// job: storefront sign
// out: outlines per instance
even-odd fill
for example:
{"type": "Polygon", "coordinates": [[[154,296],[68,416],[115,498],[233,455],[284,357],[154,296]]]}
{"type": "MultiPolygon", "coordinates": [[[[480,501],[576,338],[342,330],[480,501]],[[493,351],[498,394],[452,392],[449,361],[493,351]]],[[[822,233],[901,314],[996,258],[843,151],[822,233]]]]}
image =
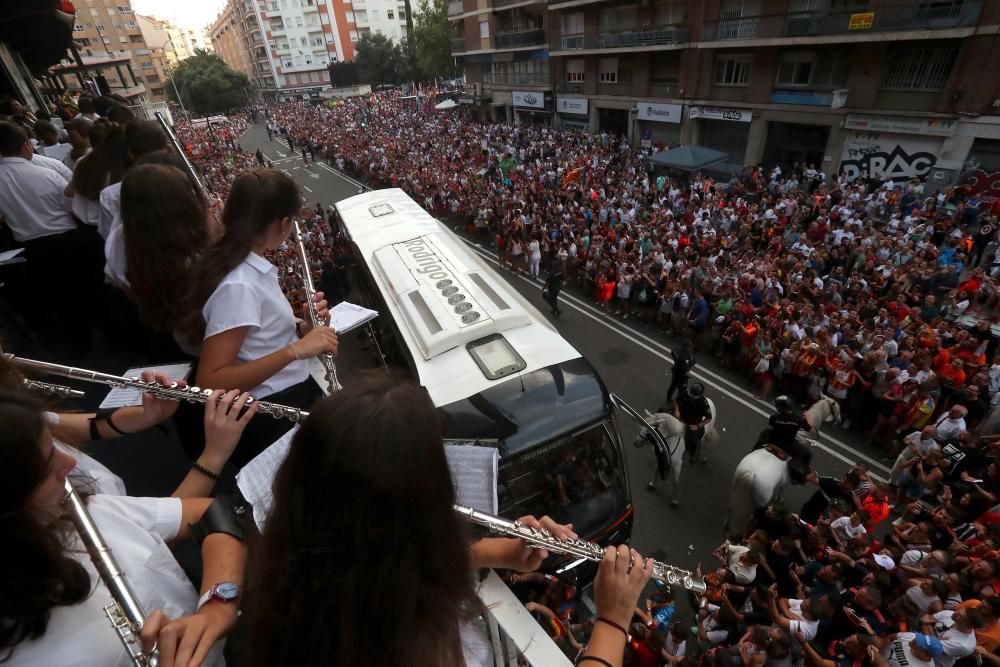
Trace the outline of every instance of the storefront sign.
{"type": "Polygon", "coordinates": [[[731,121],[748,123],[752,121],[752,111],[749,110],[696,105],[689,107],[689,117],[731,121]]]}
{"type": "Polygon", "coordinates": [[[513,106],[518,107],[523,107],[540,109],[544,109],[545,105],[544,100],[544,93],[529,91],[524,92],[518,91],[512,91],[513,106]]]}
{"type": "Polygon", "coordinates": [[[638,120],[675,123],[680,123],[682,119],[682,105],[676,104],[667,104],[647,102],[637,102],[638,120]]]}
{"type": "Polygon", "coordinates": [[[874,13],[872,12],[868,12],[866,13],[856,13],[851,15],[848,26],[849,30],[869,30],[873,27],[874,13]]]}
{"type": "Polygon", "coordinates": [[[557,102],[557,111],[562,114],[567,114],[588,115],[588,98],[576,98],[558,97],[557,102]]]}
{"type": "Polygon", "coordinates": [[[849,180],[853,180],[864,175],[877,180],[886,180],[890,178],[897,180],[927,175],[935,164],[941,148],[941,139],[930,137],[915,137],[911,135],[864,132],[853,132],[845,139],[840,170],[845,172],[849,180]]]}
{"type": "Polygon", "coordinates": [[[888,132],[949,137],[953,135],[956,129],[957,121],[946,119],[923,119],[902,117],[880,116],[861,114],[849,114],[844,124],[844,129],[874,132],[888,132]]]}

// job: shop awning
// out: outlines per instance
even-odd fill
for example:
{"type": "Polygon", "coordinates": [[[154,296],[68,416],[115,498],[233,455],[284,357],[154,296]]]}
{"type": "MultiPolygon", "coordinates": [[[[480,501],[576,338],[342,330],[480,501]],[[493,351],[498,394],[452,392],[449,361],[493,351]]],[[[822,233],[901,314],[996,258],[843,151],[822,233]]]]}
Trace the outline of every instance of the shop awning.
{"type": "Polygon", "coordinates": [[[437,110],[444,110],[453,108],[459,105],[455,101],[450,99],[447,99],[437,104],[433,107],[437,110]]]}
{"type": "Polygon", "coordinates": [[[681,146],[676,148],[656,153],[649,158],[654,165],[685,171],[696,171],[717,165],[728,161],[729,157],[727,153],[702,146],[681,146]]]}

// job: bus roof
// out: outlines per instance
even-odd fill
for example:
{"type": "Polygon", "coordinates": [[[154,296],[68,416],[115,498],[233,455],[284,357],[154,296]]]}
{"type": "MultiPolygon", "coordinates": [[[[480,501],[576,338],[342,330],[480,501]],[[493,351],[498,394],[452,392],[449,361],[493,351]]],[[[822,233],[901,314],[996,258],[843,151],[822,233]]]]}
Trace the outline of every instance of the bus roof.
{"type": "Polygon", "coordinates": [[[524,363],[521,375],[581,356],[530,303],[504,281],[472,250],[400,189],[375,190],[337,202],[336,206],[348,235],[356,245],[381,293],[413,359],[420,381],[438,407],[462,400],[515,377],[489,379],[465,346],[495,334],[503,337],[524,363]]]}

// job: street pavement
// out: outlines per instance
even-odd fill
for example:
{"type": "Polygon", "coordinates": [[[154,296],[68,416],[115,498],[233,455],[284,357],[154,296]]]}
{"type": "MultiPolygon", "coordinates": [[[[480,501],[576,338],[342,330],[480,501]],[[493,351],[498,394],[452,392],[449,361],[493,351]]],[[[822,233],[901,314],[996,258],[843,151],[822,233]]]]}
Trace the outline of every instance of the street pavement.
{"type": "MultiPolygon", "coordinates": [[[[650,448],[636,449],[631,444],[637,430],[624,420],[620,421],[635,510],[632,545],[641,552],[690,569],[703,559],[707,566],[713,549],[722,541],[732,476],[737,463],[748,452],[773,410],[769,404],[755,398],[742,378],[719,367],[708,352],[698,355],[694,377],[704,383],[717,411],[718,445],[707,451],[708,465],[683,465],[679,508],[672,510],[664,481],[652,492],[645,490],[655,463],[650,448]]],[[[578,289],[566,288],[560,298],[563,316],[550,319],[556,328],[597,369],[609,389],[641,413],[645,409],[653,411],[663,403],[669,380],[670,348],[676,341],[632,320],[604,316],[578,289]]],[[[309,200],[326,206],[359,193],[359,184],[321,162],[304,165],[299,153],[291,154],[284,142],[268,140],[263,122],[258,122],[240,139],[243,148],[252,152],[259,148],[274,167],[291,175],[304,189],[309,200]]],[[[814,455],[814,466],[821,474],[840,475],[855,462],[865,462],[876,477],[886,477],[889,469],[879,462],[877,453],[862,446],[857,435],[826,425],[814,455]]],[[[500,275],[548,316],[549,309],[541,298],[541,282],[503,270],[500,275]]],[[[797,508],[816,487],[789,487],[784,496],[789,507],[797,508]]],[[[340,379],[346,385],[350,380],[353,340],[342,342],[341,355],[345,362],[340,379]]],[[[470,245],[496,269],[495,255],[490,247],[470,245]]]]}

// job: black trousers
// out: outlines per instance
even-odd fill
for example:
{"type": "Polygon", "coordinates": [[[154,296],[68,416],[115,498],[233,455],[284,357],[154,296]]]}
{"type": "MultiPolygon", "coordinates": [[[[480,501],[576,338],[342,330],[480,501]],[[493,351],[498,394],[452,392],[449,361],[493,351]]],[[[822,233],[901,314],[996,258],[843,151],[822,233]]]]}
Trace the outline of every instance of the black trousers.
{"type": "Polygon", "coordinates": [[[705,432],[705,428],[700,428],[692,430],[685,424],[685,449],[690,462],[693,463],[699,459],[701,452],[701,445],[705,432]]]}
{"type": "Polygon", "coordinates": [[[103,304],[103,271],[104,261],[103,242],[96,228],[78,224],[77,228],[62,233],[42,237],[24,242],[25,256],[28,261],[30,279],[40,302],[45,303],[50,310],[57,310],[75,355],[90,351],[91,327],[99,322],[103,304]]]}
{"type": "Polygon", "coordinates": [[[680,373],[672,372],[671,377],[671,381],[666,394],[666,402],[667,406],[671,406],[673,402],[673,397],[676,392],[685,390],[689,378],[687,373],[680,373]]]}
{"type": "MultiPolygon", "coordinates": [[[[265,449],[288,432],[295,425],[291,420],[276,418],[258,411],[244,430],[236,449],[228,462],[237,470],[243,467],[265,449]]],[[[323,392],[310,376],[302,382],[268,396],[253,397],[258,400],[309,410],[311,406],[323,396],[323,392]]],[[[203,419],[204,411],[199,403],[189,408],[182,404],[185,409],[183,416],[178,410],[178,430],[182,433],[182,445],[191,460],[195,461],[204,449],[203,429],[199,439],[194,425],[198,419],[203,419]],[[188,428],[181,428],[181,420],[188,420],[188,428]]]]}

